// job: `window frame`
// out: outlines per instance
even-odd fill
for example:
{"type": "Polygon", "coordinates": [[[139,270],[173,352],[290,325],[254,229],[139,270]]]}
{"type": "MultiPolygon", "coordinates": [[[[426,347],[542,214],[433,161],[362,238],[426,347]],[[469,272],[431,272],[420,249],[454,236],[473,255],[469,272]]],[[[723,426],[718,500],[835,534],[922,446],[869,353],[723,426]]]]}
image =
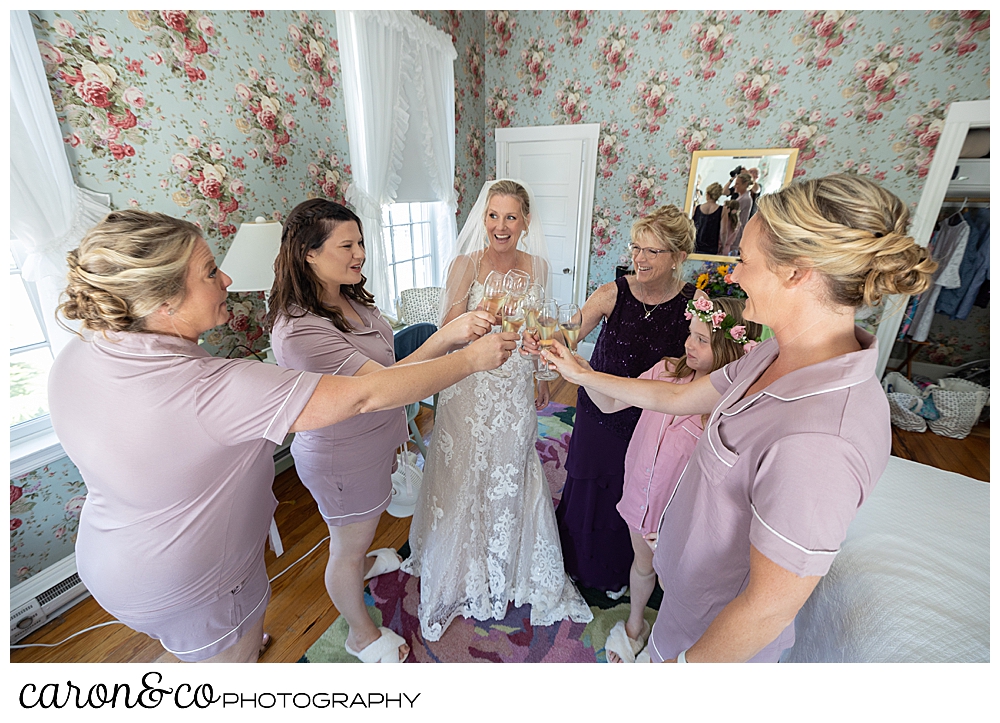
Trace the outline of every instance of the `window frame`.
{"type": "MultiPolygon", "coordinates": [[[[24,259],[12,237],[10,250],[13,261],[9,271],[12,283],[14,275],[19,277],[34,312],[44,340],[23,346],[9,349],[9,362],[17,355],[40,349],[47,348],[53,357],[51,343],[43,316],[40,300],[35,283],[25,279],[22,270],[24,259]]],[[[50,415],[47,413],[38,417],[15,424],[9,426],[10,441],[12,445],[29,437],[47,433],[52,430],[50,415]]]]}
{"type": "Polygon", "coordinates": [[[402,290],[434,285],[439,261],[435,252],[436,246],[434,239],[435,230],[430,206],[431,202],[403,202],[383,205],[382,222],[382,239],[386,258],[385,271],[390,291],[393,295],[393,303],[398,304],[402,290]],[[429,277],[423,285],[415,277],[415,269],[412,273],[413,285],[400,289],[397,267],[407,263],[413,264],[420,259],[427,259],[429,277]],[[410,230],[409,243],[410,257],[396,260],[395,229],[406,227],[410,230]],[[424,227],[427,254],[415,255],[414,232],[416,226],[424,227]],[[410,221],[399,223],[394,223],[392,207],[406,205],[410,221]],[[415,206],[421,207],[421,220],[413,222],[413,211],[415,206]]]}

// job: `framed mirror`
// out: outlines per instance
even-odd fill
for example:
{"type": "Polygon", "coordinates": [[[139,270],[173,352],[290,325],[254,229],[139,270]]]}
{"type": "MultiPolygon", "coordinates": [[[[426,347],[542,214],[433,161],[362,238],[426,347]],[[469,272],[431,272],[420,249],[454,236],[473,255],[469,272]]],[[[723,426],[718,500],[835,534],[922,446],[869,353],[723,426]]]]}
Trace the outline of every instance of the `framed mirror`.
{"type": "Polygon", "coordinates": [[[690,215],[695,206],[705,202],[704,190],[712,183],[716,182],[725,187],[736,174],[737,167],[749,170],[756,168],[758,172],[757,182],[761,187],[760,193],[770,193],[778,190],[791,182],[798,153],[798,148],[774,148],[770,149],[752,149],[693,151],[692,162],[684,210],[690,215]]]}
{"type": "MultiPolygon", "coordinates": [[[[770,193],[778,190],[792,181],[798,154],[798,148],[768,148],[764,149],[746,149],[693,151],[692,162],[684,208],[686,213],[691,217],[695,207],[706,201],[705,190],[712,183],[718,182],[727,193],[738,168],[750,171],[757,169],[757,181],[760,187],[759,193],[770,193]]],[[[732,257],[701,254],[692,254],[689,258],[693,260],[712,261],[732,261],[732,257]]]]}

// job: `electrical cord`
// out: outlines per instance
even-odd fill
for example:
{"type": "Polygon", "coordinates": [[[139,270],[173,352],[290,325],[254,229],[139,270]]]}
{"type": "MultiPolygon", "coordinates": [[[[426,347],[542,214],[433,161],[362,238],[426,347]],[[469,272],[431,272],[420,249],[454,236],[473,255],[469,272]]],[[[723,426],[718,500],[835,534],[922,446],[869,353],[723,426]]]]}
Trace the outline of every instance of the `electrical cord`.
{"type": "MultiPolygon", "coordinates": [[[[52,648],[57,647],[87,632],[111,625],[125,625],[121,621],[113,620],[91,626],[70,635],[61,641],[51,644],[13,644],[8,647],[12,650],[16,649],[37,648],[52,648]]],[[[310,555],[324,543],[330,539],[328,534],[322,539],[312,548],[273,577],[269,578],[269,583],[272,583],[293,567],[310,555]]]]}

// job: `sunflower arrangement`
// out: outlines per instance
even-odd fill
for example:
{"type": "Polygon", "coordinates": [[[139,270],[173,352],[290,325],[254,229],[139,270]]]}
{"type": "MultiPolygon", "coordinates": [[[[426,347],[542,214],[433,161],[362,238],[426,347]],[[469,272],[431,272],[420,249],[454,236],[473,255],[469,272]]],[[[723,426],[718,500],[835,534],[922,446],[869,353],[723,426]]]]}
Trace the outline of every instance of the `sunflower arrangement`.
{"type": "Polygon", "coordinates": [[[694,285],[699,289],[703,290],[711,297],[725,297],[746,298],[746,293],[733,281],[731,276],[733,268],[732,264],[719,264],[708,260],[695,274],[694,285]]]}

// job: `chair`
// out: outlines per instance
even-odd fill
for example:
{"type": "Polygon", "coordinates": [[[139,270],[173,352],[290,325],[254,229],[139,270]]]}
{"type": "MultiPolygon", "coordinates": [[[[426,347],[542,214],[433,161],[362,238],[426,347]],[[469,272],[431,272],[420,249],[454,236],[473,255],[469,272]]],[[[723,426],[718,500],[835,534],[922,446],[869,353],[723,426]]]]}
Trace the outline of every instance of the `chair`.
{"type": "Polygon", "coordinates": [[[408,325],[423,323],[437,324],[439,316],[439,308],[444,289],[440,287],[422,287],[403,290],[400,294],[400,321],[408,325]]]}
{"type": "MultiPolygon", "coordinates": [[[[402,329],[394,334],[394,354],[397,361],[405,358],[411,354],[436,332],[437,328],[433,323],[415,323],[402,329]]],[[[410,431],[410,438],[426,460],[427,450],[415,421],[421,403],[414,403],[406,406],[407,423],[410,431]]],[[[436,394],[433,405],[428,405],[433,410],[436,406],[436,394]]]]}

